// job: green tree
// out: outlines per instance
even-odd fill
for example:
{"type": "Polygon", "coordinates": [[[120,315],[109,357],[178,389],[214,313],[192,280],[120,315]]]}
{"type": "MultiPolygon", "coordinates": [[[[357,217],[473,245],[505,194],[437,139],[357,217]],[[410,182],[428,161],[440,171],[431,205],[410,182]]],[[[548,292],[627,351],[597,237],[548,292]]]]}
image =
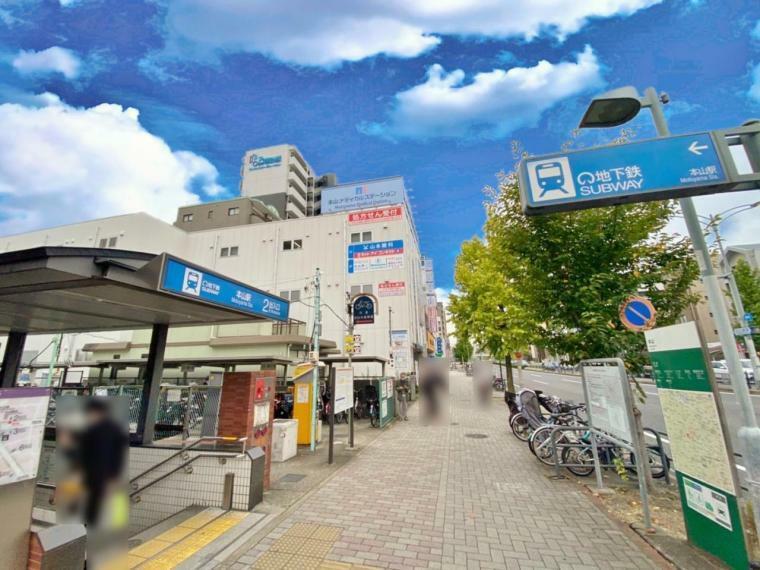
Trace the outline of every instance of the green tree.
{"type": "Polygon", "coordinates": [[[463,243],[455,267],[455,283],[459,293],[451,295],[449,309],[458,334],[462,334],[473,340],[478,347],[500,361],[507,360],[507,386],[509,391],[515,392],[510,362],[512,352],[526,348],[531,342],[535,328],[508,276],[499,268],[499,262],[487,242],[474,238],[463,243]]]}
{"type": "Polygon", "coordinates": [[[470,339],[457,331],[457,342],[453,350],[453,353],[456,360],[463,363],[468,362],[472,359],[473,349],[470,339]]]}
{"type": "MultiPolygon", "coordinates": [[[[756,318],[752,326],[756,326],[760,318],[760,271],[752,268],[746,260],[740,259],[733,268],[733,272],[745,312],[751,313],[756,318]]],[[[754,335],[754,339],[756,343],[760,342],[760,335],[754,335]]],[[[738,315],[741,320],[743,315],[738,315]]]]}
{"type": "Polygon", "coordinates": [[[503,175],[487,206],[486,239],[499,270],[510,277],[510,287],[519,301],[521,312],[529,314],[531,322],[542,323],[535,332],[539,343],[558,355],[566,355],[573,363],[586,358],[624,355],[629,365],[636,371],[645,363],[643,334],[627,331],[620,322],[619,307],[626,298],[635,294],[642,294],[650,298],[657,310],[657,325],[673,324],[693,298],[688,289],[697,276],[698,272],[689,241],[663,233],[664,227],[675,212],[674,202],[651,202],[532,217],[522,214],[516,175],[503,175]]]}

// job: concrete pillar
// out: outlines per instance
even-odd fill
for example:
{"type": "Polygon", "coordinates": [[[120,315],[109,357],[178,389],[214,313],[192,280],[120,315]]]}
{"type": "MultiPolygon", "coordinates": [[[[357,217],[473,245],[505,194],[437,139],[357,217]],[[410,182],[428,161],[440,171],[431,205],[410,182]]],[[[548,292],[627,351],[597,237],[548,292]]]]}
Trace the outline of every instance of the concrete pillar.
{"type": "Polygon", "coordinates": [[[9,388],[14,387],[20,366],[27,334],[25,332],[11,331],[8,336],[6,346],[0,371],[0,388],[9,388]]]}
{"type": "Polygon", "coordinates": [[[167,324],[155,324],[153,327],[149,353],[143,378],[143,387],[141,397],[141,405],[137,427],[137,438],[144,445],[153,443],[159,395],[163,369],[164,356],[169,328],[167,324]]]}

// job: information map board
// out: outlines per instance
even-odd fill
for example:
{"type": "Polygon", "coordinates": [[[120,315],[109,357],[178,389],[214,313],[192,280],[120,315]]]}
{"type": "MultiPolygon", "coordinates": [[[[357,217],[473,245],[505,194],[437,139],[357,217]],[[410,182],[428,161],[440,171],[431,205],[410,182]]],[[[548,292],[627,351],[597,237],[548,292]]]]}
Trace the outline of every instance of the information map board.
{"type": "Polygon", "coordinates": [[[16,388],[0,389],[0,486],[36,478],[38,469],[51,390],[44,388],[16,388]]]}
{"type": "Polygon", "coordinates": [[[746,569],[749,564],[736,492],[735,473],[705,356],[695,323],[689,322],[646,331],[645,336],[668,434],[680,493],[684,520],[689,541],[724,561],[731,568],[746,569]]]}
{"type": "Polygon", "coordinates": [[[628,403],[625,392],[628,388],[625,370],[616,365],[593,365],[587,360],[582,367],[582,376],[586,392],[586,400],[589,411],[589,417],[593,419],[593,427],[608,433],[619,439],[629,443],[634,441],[632,434],[633,429],[629,420],[628,403]]]}
{"type": "Polygon", "coordinates": [[[335,389],[334,412],[338,413],[346,411],[352,408],[354,404],[354,381],[353,368],[335,368],[335,389]]]}

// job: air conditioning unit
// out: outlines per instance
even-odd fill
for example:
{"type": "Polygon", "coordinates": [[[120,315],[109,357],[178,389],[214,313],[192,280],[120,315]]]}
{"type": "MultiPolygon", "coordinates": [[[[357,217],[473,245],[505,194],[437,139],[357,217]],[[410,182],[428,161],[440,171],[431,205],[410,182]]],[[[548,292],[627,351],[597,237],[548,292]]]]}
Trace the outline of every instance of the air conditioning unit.
{"type": "Polygon", "coordinates": [[[318,353],[315,351],[309,351],[308,356],[308,360],[312,362],[317,362],[319,357],[318,353]]]}

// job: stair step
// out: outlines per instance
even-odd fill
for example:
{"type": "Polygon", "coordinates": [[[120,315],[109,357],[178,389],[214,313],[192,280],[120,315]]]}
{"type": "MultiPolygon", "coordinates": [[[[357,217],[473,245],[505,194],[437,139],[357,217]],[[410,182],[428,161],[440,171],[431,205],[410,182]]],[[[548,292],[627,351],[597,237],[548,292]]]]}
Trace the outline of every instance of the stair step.
{"type": "Polygon", "coordinates": [[[128,556],[128,567],[143,570],[161,570],[174,568],[195,554],[243,521],[250,513],[238,511],[225,511],[215,508],[206,508],[176,525],[130,549],[128,556]]]}

